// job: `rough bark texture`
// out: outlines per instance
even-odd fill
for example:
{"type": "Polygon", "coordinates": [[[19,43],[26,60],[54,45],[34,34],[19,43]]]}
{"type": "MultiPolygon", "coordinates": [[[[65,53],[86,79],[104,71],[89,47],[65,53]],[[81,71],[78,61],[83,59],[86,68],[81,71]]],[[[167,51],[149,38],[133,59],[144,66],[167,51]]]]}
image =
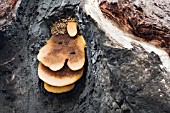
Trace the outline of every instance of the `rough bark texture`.
{"type": "Polygon", "coordinates": [[[158,0],[149,1],[143,0],[138,1],[138,0],[135,1],[131,0],[120,0],[117,2],[114,1],[110,2],[101,2],[100,7],[104,14],[112,20],[116,21],[122,27],[128,31],[129,31],[135,35],[138,36],[137,39],[151,43],[158,47],[160,47],[166,50],[170,56],[170,23],[169,25],[170,19],[170,12],[169,8],[170,4],[170,1],[158,0]]]}
{"type": "Polygon", "coordinates": [[[133,50],[114,48],[115,44],[105,36],[105,34],[101,31],[99,29],[93,20],[88,16],[84,14],[80,6],[81,2],[78,0],[60,0],[56,1],[50,0],[23,0],[17,12],[16,20],[15,18],[12,23],[4,31],[0,31],[0,84],[0,113],[54,113],[52,112],[61,113],[81,113],[79,112],[88,113],[170,113],[170,93],[169,89],[170,85],[170,80],[169,73],[160,67],[161,63],[159,57],[153,53],[148,53],[141,47],[134,45],[133,50]],[[37,72],[37,68],[38,62],[36,57],[39,50],[45,43],[45,42],[50,36],[50,27],[51,23],[58,19],[67,17],[68,16],[72,16],[78,23],[80,31],[83,35],[87,43],[86,56],[87,54],[86,70],[83,77],[76,83],[76,87],[70,92],[58,95],[46,92],[43,87],[43,83],[38,79],[37,72]]]}
{"type": "MultiPolygon", "coordinates": [[[[18,0],[1,0],[0,3],[0,23],[1,27],[7,25],[5,24],[9,24],[11,22],[14,10],[15,10],[15,6],[16,6],[18,0]]],[[[2,30],[1,28],[0,30],[2,30]]]]}

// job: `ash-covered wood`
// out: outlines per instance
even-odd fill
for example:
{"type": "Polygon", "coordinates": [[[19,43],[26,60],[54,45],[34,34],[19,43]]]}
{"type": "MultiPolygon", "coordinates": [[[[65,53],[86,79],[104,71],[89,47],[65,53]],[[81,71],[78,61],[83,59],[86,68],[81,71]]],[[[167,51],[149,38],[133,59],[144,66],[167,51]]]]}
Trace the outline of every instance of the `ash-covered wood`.
{"type": "Polygon", "coordinates": [[[91,17],[92,15],[87,16],[82,9],[84,2],[77,0],[63,0],[59,1],[49,0],[22,0],[17,12],[16,19],[14,18],[11,25],[8,25],[4,31],[0,31],[1,38],[0,39],[2,45],[0,51],[0,108],[1,106],[0,113],[69,113],[143,113],[170,113],[170,108],[169,100],[170,98],[170,80],[169,73],[159,65],[162,65],[158,55],[146,52],[143,48],[135,44],[133,49],[118,48],[116,43],[108,38],[104,32],[99,29],[95,21],[91,17]],[[50,38],[50,25],[57,20],[71,16],[78,22],[79,30],[84,37],[87,43],[87,47],[86,51],[87,59],[85,72],[81,80],[79,80],[74,89],[70,92],[58,95],[46,92],[43,87],[43,83],[40,79],[39,81],[37,73],[38,65],[37,55],[40,48],[44,46],[46,40],[50,38]]]}

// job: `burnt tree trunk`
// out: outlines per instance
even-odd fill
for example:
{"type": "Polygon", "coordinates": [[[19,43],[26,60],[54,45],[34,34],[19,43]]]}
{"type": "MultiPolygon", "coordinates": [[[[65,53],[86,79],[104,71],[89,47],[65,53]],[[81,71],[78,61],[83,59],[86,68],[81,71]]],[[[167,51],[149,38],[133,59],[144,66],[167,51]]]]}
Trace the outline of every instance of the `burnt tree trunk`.
{"type": "MultiPolygon", "coordinates": [[[[141,46],[134,44],[132,49],[129,49],[121,47],[117,47],[118,44],[110,38],[98,26],[95,20],[91,16],[93,15],[87,15],[84,6],[89,1],[71,0],[22,0],[16,12],[15,12],[13,7],[7,8],[10,9],[6,15],[0,14],[0,69],[0,113],[70,113],[146,113],[170,113],[170,73],[165,69],[161,67],[162,63],[158,55],[153,52],[149,53],[141,46]],[[57,20],[68,17],[71,16],[78,22],[79,29],[85,38],[87,45],[86,54],[87,58],[86,63],[86,68],[83,76],[76,84],[75,88],[71,92],[60,94],[56,94],[48,93],[43,87],[43,82],[37,77],[37,70],[38,62],[36,57],[40,48],[44,45],[46,41],[50,36],[50,25],[57,20]],[[11,13],[16,13],[17,14],[12,16],[11,13]]],[[[155,3],[155,6],[160,8],[165,13],[166,18],[162,19],[161,14],[157,14],[161,19],[170,22],[170,12],[168,8],[170,4],[160,3],[159,4],[154,1],[149,1],[145,4],[155,3]]],[[[4,2],[4,0],[0,0],[0,5],[4,2]]],[[[132,5],[136,3],[135,1],[131,2],[132,5]]],[[[5,9],[1,10],[1,14],[3,10],[8,11],[5,9]]],[[[146,9],[151,7],[145,7],[146,9]]],[[[164,26],[163,24],[158,26],[164,26]]],[[[150,15],[155,15],[151,13],[150,15]]]]}

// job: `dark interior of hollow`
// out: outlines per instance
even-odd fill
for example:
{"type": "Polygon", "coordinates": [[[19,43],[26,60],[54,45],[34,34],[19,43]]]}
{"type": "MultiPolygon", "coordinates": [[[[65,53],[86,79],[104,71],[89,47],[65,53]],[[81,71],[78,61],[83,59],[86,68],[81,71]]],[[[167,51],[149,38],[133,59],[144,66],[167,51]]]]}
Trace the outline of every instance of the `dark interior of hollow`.
{"type": "Polygon", "coordinates": [[[1,30],[0,32],[0,50],[2,50],[4,46],[4,34],[1,30]]]}

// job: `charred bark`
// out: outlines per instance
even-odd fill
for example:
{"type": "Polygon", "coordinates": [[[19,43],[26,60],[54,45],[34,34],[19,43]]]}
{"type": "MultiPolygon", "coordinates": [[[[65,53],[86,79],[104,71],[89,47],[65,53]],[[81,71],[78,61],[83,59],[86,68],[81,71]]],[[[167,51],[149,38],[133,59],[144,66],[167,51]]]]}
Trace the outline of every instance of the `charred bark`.
{"type": "Polygon", "coordinates": [[[159,65],[162,65],[159,56],[154,53],[148,53],[140,46],[134,44],[132,49],[120,48],[115,47],[118,44],[108,38],[107,34],[100,30],[95,21],[91,17],[86,15],[82,8],[85,3],[78,0],[60,0],[56,1],[50,0],[22,0],[15,17],[12,21],[12,23],[8,25],[0,31],[0,101],[0,113],[10,113],[14,112],[19,113],[54,113],[52,112],[61,113],[81,113],[79,112],[88,113],[129,113],[170,113],[170,102],[169,104],[170,96],[169,90],[170,86],[170,80],[169,73],[159,65]],[[52,94],[44,90],[42,81],[38,79],[37,72],[37,68],[38,62],[36,57],[39,50],[50,36],[50,25],[58,19],[69,17],[67,16],[72,16],[78,23],[80,32],[83,34],[87,43],[87,47],[86,51],[87,59],[85,72],[82,79],[80,79],[73,90],[67,93],[61,94],[52,94]]]}

